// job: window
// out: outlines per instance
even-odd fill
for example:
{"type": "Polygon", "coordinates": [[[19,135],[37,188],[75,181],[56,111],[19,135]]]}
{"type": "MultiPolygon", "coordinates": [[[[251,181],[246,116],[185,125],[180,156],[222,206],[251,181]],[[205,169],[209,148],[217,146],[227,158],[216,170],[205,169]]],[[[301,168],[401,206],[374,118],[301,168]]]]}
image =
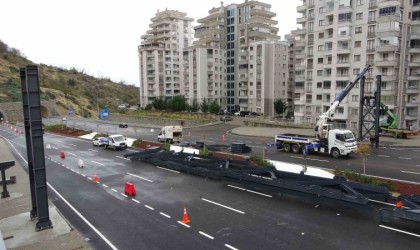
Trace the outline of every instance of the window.
{"type": "Polygon", "coordinates": [[[318,34],[318,38],[322,39],[323,37],[324,39],[324,33],[322,32],[318,34]]]}
{"type": "MultiPolygon", "coordinates": [[[[394,15],[398,14],[397,13],[397,6],[391,6],[387,7],[381,8],[379,10],[379,16],[394,15]]],[[[399,9],[398,10],[399,12],[399,9]]]]}
{"type": "Polygon", "coordinates": [[[308,25],[308,30],[309,32],[313,32],[313,28],[314,28],[313,22],[309,22],[308,25]]]}
{"type": "Polygon", "coordinates": [[[356,5],[359,6],[363,4],[363,0],[356,0],[356,5]]]}
{"type": "Polygon", "coordinates": [[[354,55],[354,61],[360,61],[360,55],[354,55]]]}
{"type": "Polygon", "coordinates": [[[351,98],[352,102],[358,102],[359,100],[359,96],[357,95],[352,95],[351,98]]]}
{"type": "Polygon", "coordinates": [[[317,60],[318,64],[323,64],[323,58],[318,58],[317,60]]]}
{"type": "Polygon", "coordinates": [[[323,13],[324,11],[324,7],[320,7],[319,9],[319,13],[323,13]]]}
{"type": "Polygon", "coordinates": [[[318,45],[318,51],[323,51],[324,49],[324,45],[318,45]]]}
{"type": "Polygon", "coordinates": [[[347,85],[347,81],[337,81],[336,84],[337,88],[340,89],[344,89],[347,85]]]}
{"type": "Polygon", "coordinates": [[[363,13],[356,13],[356,20],[362,20],[363,18],[363,13]]]}
{"type": "Polygon", "coordinates": [[[322,76],[323,74],[323,70],[317,70],[317,76],[322,76]]]}
{"type": "Polygon", "coordinates": [[[357,48],[357,47],[361,47],[361,41],[355,41],[354,47],[357,48]]]}
{"type": "Polygon", "coordinates": [[[323,89],[331,89],[331,81],[324,81],[323,85],[323,89]]]}
{"type": "Polygon", "coordinates": [[[317,101],[321,101],[322,99],[322,95],[316,95],[316,99],[317,101]]]}
{"type": "Polygon", "coordinates": [[[324,27],[324,20],[319,20],[318,26],[322,27],[323,25],[324,27]]]}
{"type": "Polygon", "coordinates": [[[358,75],[359,71],[360,73],[360,68],[356,68],[354,69],[353,70],[353,75],[358,75]]]}
{"type": "Polygon", "coordinates": [[[317,88],[322,88],[322,82],[317,82],[317,88]]]}
{"type": "Polygon", "coordinates": [[[375,22],[376,20],[376,11],[369,11],[368,16],[368,21],[371,22],[375,22]]]}
{"type": "Polygon", "coordinates": [[[347,13],[342,13],[338,15],[338,22],[350,22],[351,20],[351,12],[347,13]]]}
{"type": "Polygon", "coordinates": [[[367,49],[374,49],[374,41],[376,40],[367,40],[367,49]]]}

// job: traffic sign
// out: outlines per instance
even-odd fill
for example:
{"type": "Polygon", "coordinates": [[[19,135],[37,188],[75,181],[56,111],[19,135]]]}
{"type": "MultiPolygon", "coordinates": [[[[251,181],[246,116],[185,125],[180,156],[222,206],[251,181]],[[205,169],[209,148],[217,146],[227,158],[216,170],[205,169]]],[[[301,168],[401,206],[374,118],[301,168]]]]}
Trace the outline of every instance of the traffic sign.
{"type": "Polygon", "coordinates": [[[73,115],[74,111],[70,108],[69,108],[67,113],[68,113],[69,116],[73,115]]]}
{"type": "Polygon", "coordinates": [[[109,115],[108,109],[102,109],[101,111],[100,109],[100,112],[99,116],[100,114],[100,119],[107,118],[108,118],[108,113],[109,115]]]}

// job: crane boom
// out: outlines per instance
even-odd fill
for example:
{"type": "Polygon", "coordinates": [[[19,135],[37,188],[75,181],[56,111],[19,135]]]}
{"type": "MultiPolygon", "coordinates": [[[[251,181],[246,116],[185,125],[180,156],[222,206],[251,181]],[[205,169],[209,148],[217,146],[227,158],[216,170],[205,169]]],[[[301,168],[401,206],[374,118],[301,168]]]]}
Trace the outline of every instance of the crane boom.
{"type": "Polygon", "coordinates": [[[337,96],[332,104],[328,110],[320,116],[316,126],[315,129],[317,137],[321,139],[325,138],[325,135],[323,134],[324,130],[323,128],[325,124],[327,124],[329,120],[333,117],[335,110],[341,102],[347,95],[360,79],[369,71],[371,65],[367,65],[352,81],[351,80],[344,90],[337,96]]]}

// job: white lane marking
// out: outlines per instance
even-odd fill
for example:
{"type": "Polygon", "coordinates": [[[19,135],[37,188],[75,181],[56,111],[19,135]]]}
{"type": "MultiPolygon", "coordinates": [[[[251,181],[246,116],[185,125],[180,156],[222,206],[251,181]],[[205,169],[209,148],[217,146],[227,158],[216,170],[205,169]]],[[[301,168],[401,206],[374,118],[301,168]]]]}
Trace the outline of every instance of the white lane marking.
{"type": "Polygon", "coordinates": [[[378,157],[384,157],[389,158],[391,156],[383,155],[378,155],[378,157]]]}
{"type": "Polygon", "coordinates": [[[420,152],[420,150],[411,150],[414,152],[420,152]]]}
{"type": "Polygon", "coordinates": [[[128,196],[122,193],[121,194],[121,195],[127,198],[128,198],[128,196]]]}
{"type": "Polygon", "coordinates": [[[401,182],[413,184],[420,185],[420,183],[418,182],[409,181],[398,179],[385,177],[381,176],[369,175],[364,175],[367,176],[372,177],[379,178],[383,179],[388,180],[400,181],[401,182]]]}
{"type": "Polygon", "coordinates": [[[105,187],[107,188],[109,187],[105,184],[101,184],[105,187]]]}
{"type": "Polygon", "coordinates": [[[106,165],[95,161],[90,161],[93,163],[95,163],[103,166],[106,165]]]}
{"type": "Polygon", "coordinates": [[[297,156],[289,156],[292,158],[296,158],[303,159],[303,157],[297,156]]]}
{"type": "Polygon", "coordinates": [[[138,152],[137,150],[127,149],[126,148],[127,151],[138,152]]]}
{"type": "Polygon", "coordinates": [[[400,172],[404,173],[415,174],[420,175],[420,173],[418,172],[402,171],[400,172]]]}
{"type": "Polygon", "coordinates": [[[379,227],[380,227],[391,230],[406,234],[411,235],[417,237],[419,237],[420,239],[420,235],[405,231],[397,229],[382,225],[379,225],[379,227]]]}
{"type": "Polygon", "coordinates": [[[157,168],[169,171],[177,173],[179,173],[181,172],[177,171],[165,168],[157,166],[157,168]]]}
{"type": "Polygon", "coordinates": [[[143,177],[129,173],[126,174],[142,179],[147,181],[153,183],[153,181],[143,177]]]}
{"type": "Polygon", "coordinates": [[[240,250],[228,244],[225,244],[226,247],[232,250],[240,250]]]}
{"type": "Polygon", "coordinates": [[[216,205],[226,208],[239,213],[244,214],[245,214],[245,212],[229,207],[213,201],[203,198],[202,199],[202,200],[216,205]]]}
{"type": "Polygon", "coordinates": [[[147,205],[144,205],[145,207],[151,210],[154,210],[154,208],[147,205]]]}
{"type": "Polygon", "coordinates": [[[230,187],[241,190],[246,191],[246,189],[238,187],[232,185],[228,185],[226,186],[230,187]]]}
{"type": "Polygon", "coordinates": [[[73,169],[69,169],[73,172],[75,172],[75,170],[73,169]]]}
{"type": "Polygon", "coordinates": [[[99,151],[92,149],[88,149],[89,151],[98,152],[99,152],[99,151]]]}
{"type": "Polygon", "coordinates": [[[57,148],[52,146],[51,148],[57,150],[59,149],[57,148]]]}
{"type": "Polygon", "coordinates": [[[141,202],[137,200],[132,198],[132,202],[133,201],[137,203],[139,203],[141,202]]]}
{"type": "Polygon", "coordinates": [[[248,192],[253,193],[264,196],[272,198],[272,197],[273,196],[262,193],[251,190],[246,189],[231,185],[228,185],[226,186],[230,187],[241,190],[248,192]]]}
{"type": "Polygon", "coordinates": [[[84,177],[86,177],[86,175],[84,174],[80,174],[84,177]]]}
{"type": "Polygon", "coordinates": [[[262,193],[250,190],[245,190],[248,192],[254,193],[260,195],[272,198],[272,197],[273,196],[269,195],[262,193]]]}
{"type": "Polygon", "coordinates": [[[69,145],[76,147],[78,145],[72,144],[69,145]]]}
{"type": "Polygon", "coordinates": [[[310,160],[324,162],[330,162],[327,160],[325,160],[313,158],[307,158],[307,160],[310,160]]]}
{"type": "Polygon", "coordinates": [[[164,213],[160,212],[160,214],[168,218],[170,218],[172,217],[164,213]]]}
{"type": "Polygon", "coordinates": [[[214,237],[207,234],[201,231],[199,231],[199,235],[200,234],[210,239],[214,239],[214,237]]]}
{"type": "Polygon", "coordinates": [[[130,159],[123,157],[119,156],[115,156],[118,158],[130,161],[130,159]]]}
{"type": "Polygon", "coordinates": [[[76,172],[77,174],[81,174],[77,171],[76,172]]]}
{"type": "Polygon", "coordinates": [[[118,191],[112,188],[111,189],[112,191],[116,192],[118,191]]]}
{"type": "Polygon", "coordinates": [[[188,228],[190,228],[190,226],[180,221],[177,221],[178,223],[188,228]]]}
{"type": "Polygon", "coordinates": [[[74,153],[68,152],[69,155],[73,155],[73,156],[77,157],[74,153]]]}
{"type": "MultiPolygon", "coordinates": [[[[373,202],[382,204],[392,206],[396,207],[395,206],[397,205],[390,203],[385,202],[369,199],[368,200],[373,202]]],[[[409,208],[404,206],[403,206],[403,208],[409,208]]]]}
{"type": "MultiPolygon", "coordinates": [[[[47,182],[47,184],[57,195],[58,196],[73,210],[86,224],[100,236],[112,249],[117,250],[117,249],[101,232],[88,221],[85,217],[68,202],[58,191],[54,189],[52,185],[47,182]]],[[[22,159],[27,165],[28,163],[25,158],[21,155],[9,140],[0,135],[4,139],[9,142],[9,144],[13,147],[16,152],[22,159]]]]}
{"type": "Polygon", "coordinates": [[[402,159],[411,160],[413,158],[403,157],[399,157],[397,158],[402,159]]]}
{"type": "Polygon", "coordinates": [[[90,177],[87,178],[90,180],[92,180],[92,178],[90,177]]]}

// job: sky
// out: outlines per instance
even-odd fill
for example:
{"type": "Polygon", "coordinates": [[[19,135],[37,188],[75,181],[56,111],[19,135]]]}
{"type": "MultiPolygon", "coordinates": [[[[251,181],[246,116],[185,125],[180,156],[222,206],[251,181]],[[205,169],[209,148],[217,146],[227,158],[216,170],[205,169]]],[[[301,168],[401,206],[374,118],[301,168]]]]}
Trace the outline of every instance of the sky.
{"type": "MultiPolygon", "coordinates": [[[[210,9],[220,6],[221,0],[154,0],[150,1],[134,0],[123,0],[117,1],[103,0],[0,0],[0,39],[11,47],[18,49],[31,61],[66,68],[74,67],[96,77],[108,77],[115,81],[138,86],[139,82],[139,71],[138,52],[137,48],[141,41],[140,37],[149,29],[150,19],[155,16],[157,9],[161,11],[166,9],[186,12],[188,17],[194,18],[193,26],[197,25],[196,20],[207,16],[210,9]]],[[[279,34],[283,40],[284,35],[297,28],[296,19],[299,15],[296,10],[297,6],[302,4],[301,0],[265,0],[260,2],[271,4],[271,11],[278,13],[274,19],[278,21],[279,34]]],[[[224,6],[234,3],[243,3],[244,1],[223,0],[224,6]]]]}

